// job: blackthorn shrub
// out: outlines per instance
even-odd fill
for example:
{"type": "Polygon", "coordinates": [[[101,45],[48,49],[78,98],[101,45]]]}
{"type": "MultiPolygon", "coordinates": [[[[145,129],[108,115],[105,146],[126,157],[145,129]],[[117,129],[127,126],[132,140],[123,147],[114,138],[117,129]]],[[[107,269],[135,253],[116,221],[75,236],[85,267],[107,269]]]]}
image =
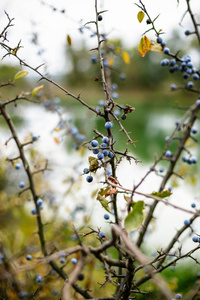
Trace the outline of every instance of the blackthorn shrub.
{"type": "MultiPolygon", "coordinates": [[[[164,149],[155,158],[151,166],[142,176],[138,173],[131,186],[120,177],[120,166],[126,161],[128,165],[142,164],[134,154],[136,142],[126,128],[126,121],[136,114],[135,107],[120,104],[118,86],[113,79],[117,74],[122,81],[126,80],[126,74],[118,70],[117,58],[128,64],[132,63],[129,53],[109,41],[109,35],[101,28],[107,10],[100,10],[100,1],[95,0],[93,20],[79,26],[80,33],[89,32],[91,37],[96,39],[96,46],[92,50],[91,63],[98,67],[98,76],[94,79],[100,84],[104,97],[94,108],[81,94],[76,95],[41,71],[41,65],[34,67],[21,56],[22,41],[14,46],[9,37],[9,32],[14,23],[6,11],[7,23],[1,30],[0,41],[3,59],[12,57],[20,66],[20,71],[13,75],[14,79],[0,84],[2,91],[5,87],[7,95],[0,99],[0,117],[9,129],[6,133],[5,146],[12,144],[15,150],[6,157],[1,157],[2,165],[0,169],[1,180],[0,189],[1,212],[2,217],[0,247],[0,295],[2,299],[54,299],[58,294],[61,300],[74,299],[124,299],[182,299],[182,293],[186,299],[197,299],[199,291],[195,286],[194,268],[190,267],[187,277],[182,286],[177,284],[179,275],[176,267],[182,261],[188,259],[198,268],[200,263],[196,254],[200,248],[199,228],[196,224],[200,214],[197,204],[193,202],[186,207],[180,203],[174,203],[173,198],[178,180],[196,172],[198,165],[194,146],[198,141],[198,131],[195,123],[199,118],[200,103],[199,70],[195,68],[195,62],[189,54],[183,55],[177,44],[169,48],[166,41],[164,31],[157,29],[157,17],[151,17],[146,6],[141,0],[136,3],[137,19],[141,23],[145,17],[147,29],[142,36],[138,48],[142,57],[148,55],[147,51],[157,51],[156,55],[161,56],[162,71],[169,70],[170,74],[177,72],[182,83],[172,83],[170,89],[174,92],[180,90],[191,95],[191,105],[187,107],[176,104],[177,108],[184,112],[165,141],[164,149]],[[72,139],[74,148],[80,155],[82,163],[74,162],[74,172],[81,167],[77,177],[73,173],[64,182],[68,189],[65,195],[73,195],[68,204],[75,207],[70,212],[70,217],[66,220],[66,212],[61,208],[64,217],[61,222],[55,196],[47,174],[53,178],[53,184],[57,187],[57,177],[49,160],[41,155],[37,144],[42,141],[42,135],[30,134],[23,140],[19,127],[15,125],[13,112],[21,103],[39,105],[50,113],[58,115],[59,121],[54,130],[54,142],[60,145],[65,137],[72,139]],[[86,138],[78,124],[72,124],[72,119],[66,116],[58,98],[52,101],[48,99],[52,87],[56,88],[64,99],[66,95],[78,103],[102,122],[102,129],[89,128],[92,138],[86,138]],[[178,224],[175,233],[158,250],[154,244],[154,253],[150,254],[145,242],[151,237],[155,223],[159,223],[155,215],[161,207],[168,207],[183,217],[178,224]],[[73,224],[76,215],[84,214],[87,208],[77,201],[81,198],[83,204],[90,196],[92,191],[92,201],[98,203],[98,213],[93,217],[103,225],[90,224],[89,212],[84,217],[84,226],[80,226],[78,221],[73,224]],[[30,91],[22,91],[10,98],[10,90],[21,80],[26,80],[29,71],[33,72],[43,84],[37,85],[30,91]],[[144,185],[151,176],[157,176],[160,180],[155,191],[150,183],[147,191],[144,185]],[[125,138],[119,150],[115,135],[118,129],[125,138]],[[186,238],[190,246],[189,251],[183,246],[186,238]],[[154,41],[148,38],[149,31],[153,33],[154,41]],[[172,178],[177,183],[168,188],[172,178]],[[8,188],[9,182],[15,176],[14,183],[8,188]],[[84,177],[84,188],[80,183],[84,177]],[[51,221],[46,217],[49,213],[51,221]],[[84,189],[87,195],[84,199],[84,189]],[[170,273],[173,268],[174,276],[170,273]]],[[[185,40],[192,34],[200,45],[199,17],[191,8],[190,1],[186,0],[187,8],[186,13],[190,16],[194,31],[185,30],[185,40]]],[[[54,13],[60,13],[67,16],[67,10],[58,8],[41,1],[54,13]]],[[[71,36],[67,35],[68,47],[72,46],[71,36]]],[[[169,216],[165,223],[169,226],[171,221],[169,216]]],[[[165,229],[163,225],[161,236],[165,236],[165,229]]]]}

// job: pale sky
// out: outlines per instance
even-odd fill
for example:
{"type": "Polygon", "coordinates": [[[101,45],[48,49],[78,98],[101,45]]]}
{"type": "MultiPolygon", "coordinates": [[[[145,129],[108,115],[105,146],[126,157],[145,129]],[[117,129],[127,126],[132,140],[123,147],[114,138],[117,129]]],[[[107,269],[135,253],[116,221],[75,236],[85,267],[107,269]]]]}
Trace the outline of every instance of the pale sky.
{"type": "MultiPolygon", "coordinates": [[[[55,72],[62,72],[64,65],[67,69],[68,65],[63,57],[67,34],[72,38],[73,47],[77,47],[81,44],[83,40],[87,41],[88,49],[96,47],[96,38],[89,38],[90,34],[87,30],[83,36],[78,30],[80,26],[80,19],[84,23],[95,19],[94,0],[1,0],[0,5],[0,11],[1,27],[6,24],[5,10],[11,18],[15,18],[14,22],[15,26],[11,29],[8,35],[9,39],[14,47],[21,38],[24,49],[20,50],[23,57],[32,64],[39,61],[36,55],[37,49],[30,42],[33,32],[39,33],[39,41],[42,47],[45,51],[43,59],[48,62],[50,71],[55,72]],[[48,6],[42,5],[41,1],[57,7],[56,13],[48,6]],[[58,12],[65,8],[66,14],[58,12]]],[[[149,28],[144,20],[141,25],[137,19],[137,15],[139,8],[133,3],[139,3],[139,0],[99,0],[99,10],[108,10],[104,15],[100,25],[102,31],[109,33],[108,38],[120,38],[123,40],[125,47],[131,47],[139,43],[142,33],[149,28]]],[[[163,37],[167,39],[173,29],[178,27],[182,36],[187,28],[193,30],[189,24],[189,17],[185,18],[182,27],[178,25],[186,8],[185,0],[179,0],[180,4],[178,6],[176,0],[161,1],[159,0],[142,0],[152,18],[154,18],[159,14],[161,15],[156,22],[156,27],[167,33],[163,37]]],[[[191,4],[196,12],[200,11],[200,0],[191,0],[191,4]]],[[[152,39],[156,38],[153,33],[147,35],[152,39]]]]}

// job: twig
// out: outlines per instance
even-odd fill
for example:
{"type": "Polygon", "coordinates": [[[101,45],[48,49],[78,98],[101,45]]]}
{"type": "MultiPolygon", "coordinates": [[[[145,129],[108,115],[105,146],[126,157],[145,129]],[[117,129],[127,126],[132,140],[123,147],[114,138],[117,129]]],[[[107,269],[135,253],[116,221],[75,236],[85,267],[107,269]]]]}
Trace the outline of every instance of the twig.
{"type": "MultiPolygon", "coordinates": [[[[116,234],[122,238],[124,243],[125,244],[127,253],[132,257],[136,259],[139,263],[143,264],[147,264],[149,262],[148,261],[146,257],[137,246],[137,245],[132,243],[129,239],[126,234],[118,225],[114,224],[113,226],[112,224],[112,229],[115,233],[116,234]]],[[[153,268],[148,265],[146,265],[145,269],[154,282],[159,288],[160,289],[163,296],[167,299],[171,299],[173,296],[171,292],[168,288],[165,282],[161,276],[158,275],[160,274],[155,274],[152,269],[153,268]]]]}

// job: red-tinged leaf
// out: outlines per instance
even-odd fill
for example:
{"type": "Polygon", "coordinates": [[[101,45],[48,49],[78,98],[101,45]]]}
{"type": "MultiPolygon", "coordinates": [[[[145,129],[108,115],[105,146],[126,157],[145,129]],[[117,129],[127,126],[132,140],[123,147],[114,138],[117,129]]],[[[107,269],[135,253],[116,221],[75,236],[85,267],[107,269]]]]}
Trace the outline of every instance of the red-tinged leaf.
{"type": "Polygon", "coordinates": [[[143,21],[145,15],[143,11],[139,11],[137,15],[137,18],[140,23],[143,21]]]}
{"type": "Polygon", "coordinates": [[[119,184],[118,180],[115,178],[111,176],[110,175],[109,180],[110,182],[117,185],[118,184],[119,184]]]}
{"type": "Polygon", "coordinates": [[[123,61],[127,64],[130,64],[130,59],[129,54],[125,51],[122,52],[122,57],[123,61]]]}
{"type": "Polygon", "coordinates": [[[109,189],[105,195],[105,197],[107,197],[114,194],[117,194],[118,190],[114,187],[114,188],[109,189]]]}
{"type": "Polygon", "coordinates": [[[142,57],[144,57],[147,51],[147,47],[145,42],[144,37],[142,37],[139,44],[138,49],[139,52],[142,57]]]}
{"type": "Polygon", "coordinates": [[[130,106],[131,105],[126,104],[126,109],[124,109],[124,114],[130,113],[135,110],[135,108],[130,106]]]}
{"type": "Polygon", "coordinates": [[[26,76],[29,72],[27,71],[20,71],[16,73],[14,77],[14,80],[17,80],[22,78],[26,76]]]}
{"type": "Polygon", "coordinates": [[[73,45],[72,44],[72,41],[70,36],[68,34],[67,36],[67,41],[69,46],[73,45]]]}
{"type": "Polygon", "coordinates": [[[57,144],[61,143],[60,142],[59,138],[55,137],[53,138],[55,143],[57,144]]]}
{"type": "Polygon", "coordinates": [[[104,188],[101,188],[98,193],[97,197],[101,196],[105,196],[108,191],[110,188],[108,187],[104,188]]]}
{"type": "Polygon", "coordinates": [[[42,86],[39,86],[33,89],[31,94],[33,95],[31,96],[35,96],[37,94],[43,89],[44,85],[40,85],[42,86]]]}
{"type": "Polygon", "coordinates": [[[145,35],[144,37],[144,41],[146,45],[148,51],[151,51],[151,42],[145,35]]]}

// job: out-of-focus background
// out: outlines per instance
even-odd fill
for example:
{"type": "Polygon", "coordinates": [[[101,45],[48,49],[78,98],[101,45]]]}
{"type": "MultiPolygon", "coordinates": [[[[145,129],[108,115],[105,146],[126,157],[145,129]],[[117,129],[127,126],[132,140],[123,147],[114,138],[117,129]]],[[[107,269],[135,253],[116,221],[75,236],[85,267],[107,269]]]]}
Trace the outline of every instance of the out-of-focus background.
{"type": "MultiPolygon", "coordinates": [[[[35,67],[43,63],[45,64],[43,71],[53,78],[60,82],[76,95],[82,90],[82,96],[87,102],[97,105],[98,101],[104,98],[100,83],[93,80],[100,75],[98,65],[91,63],[92,56],[97,54],[90,50],[95,48],[97,44],[93,24],[88,24],[85,29],[83,25],[95,19],[94,3],[90,1],[80,1],[76,0],[70,1],[49,1],[35,0],[30,2],[22,0],[18,1],[7,1],[2,0],[0,6],[0,15],[3,25],[7,20],[5,10],[14,21],[15,26],[9,29],[8,39],[13,47],[21,40],[20,56],[28,63],[35,67]],[[70,48],[67,42],[67,35],[71,37],[72,44],[70,48]]],[[[193,103],[196,98],[189,94],[178,92],[170,93],[170,83],[185,84],[180,73],[169,73],[169,69],[159,66],[163,55],[156,52],[151,52],[142,59],[139,53],[138,46],[142,33],[149,28],[145,20],[140,24],[137,19],[138,7],[131,1],[119,2],[121,1],[99,1],[99,10],[107,10],[103,15],[103,20],[100,24],[100,28],[115,47],[120,47],[129,53],[131,63],[127,65],[121,60],[117,60],[117,67],[113,73],[112,80],[118,87],[119,100],[123,104],[129,103],[135,107],[137,112],[134,117],[134,125],[132,119],[127,118],[126,125],[133,132],[134,140],[138,140],[137,147],[133,151],[143,159],[150,159],[160,148],[164,137],[173,127],[176,120],[182,112],[171,108],[176,103],[185,105],[193,103]],[[120,73],[126,73],[126,80],[120,80],[120,73]]],[[[191,55],[196,68],[199,69],[199,55],[198,46],[194,35],[186,37],[184,33],[186,29],[193,30],[188,13],[184,16],[186,9],[185,2],[172,1],[163,2],[154,0],[150,3],[144,3],[152,19],[158,16],[156,23],[157,30],[162,29],[164,33],[162,37],[173,52],[180,51],[180,55],[191,55]]],[[[19,68],[19,63],[13,58],[7,57],[1,62],[0,69],[1,80],[12,79],[12,68],[19,68]]],[[[77,103],[55,89],[49,97],[59,97],[64,105],[71,107],[77,103]]],[[[192,8],[197,12],[200,7],[200,1],[191,1],[192,8]]],[[[147,35],[152,42],[156,40],[155,33],[151,30],[147,35]]],[[[36,76],[33,72],[29,76],[36,76]]]]}
{"type": "MultiPolygon", "coordinates": [[[[129,104],[135,107],[135,111],[123,121],[132,138],[136,142],[136,146],[130,149],[132,154],[142,160],[142,164],[126,166],[123,162],[119,174],[120,182],[130,188],[142,178],[153,162],[155,157],[161,154],[165,145],[165,138],[174,130],[176,121],[182,116],[183,110],[175,108],[176,104],[184,107],[189,106],[196,101],[196,95],[180,90],[173,93],[170,89],[170,84],[185,85],[181,72],[170,73],[169,68],[161,67],[160,62],[165,56],[161,53],[149,52],[143,59],[138,52],[138,45],[143,32],[149,28],[145,19],[141,25],[137,19],[138,7],[131,1],[110,1],[99,1],[99,10],[108,10],[102,14],[103,20],[99,22],[101,33],[105,33],[110,44],[127,52],[130,58],[130,64],[125,64],[122,59],[116,57],[116,64],[112,73],[112,81],[115,85],[119,104],[124,105],[129,104]],[[124,80],[122,74],[126,74],[124,80]]],[[[95,80],[100,74],[98,62],[94,64],[94,57],[97,53],[94,49],[97,45],[94,25],[88,22],[95,20],[94,1],[82,0],[59,1],[25,0],[1,0],[0,9],[1,31],[7,23],[6,11],[10,18],[14,18],[14,25],[8,32],[8,44],[14,48],[21,39],[21,47],[18,53],[21,58],[34,67],[45,64],[40,70],[58,82],[75,95],[81,94],[82,99],[92,106],[98,108],[104,98],[101,82],[95,80]],[[71,40],[71,47],[67,41],[67,35],[71,40]]],[[[98,204],[90,201],[91,192],[80,175],[83,168],[87,166],[88,151],[75,151],[76,146],[70,136],[62,139],[60,132],[55,130],[59,122],[58,114],[53,114],[49,108],[52,102],[60,111],[64,111],[65,119],[88,140],[94,136],[93,127],[102,132],[104,126],[103,121],[95,117],[85,108],[56,88],[45,84],[45,93],[42,99],[44,105],[36,106],[31,104],[19,105],[10,108],[10,112],[17,127],[20,138],[25,139],[27,135],[35,134],[40,137],[34,147],[33,160],[48,157],[54,172],[48,175],[48,184],[41,186],[41,190],[51,192],[45,196],[51,205],[56,207],[58,215],[68,222],[92,223],[106,229],[108,225],[103,221],[103,212],[98,204]],[[65,143],[57,143],[58,137],[65,143]],[[77,192],[73,193],[74,187],[77,192]]],[[[155,24],[158,30],[163,29],[163,38],[173,53],[180,51],[180,55],[191,55],[196,69],[199,69],[199,49],[194,35],[188,36],[184,34],[185,30],[193,30],[188,14],[183,18],[186,6],[184,1],[149,1],[143,1],[152,18],[156,18],[160,14],[155,24]]],[[[183,182],[175,177],[169,184],[173,191],[173,203],[191,210],[191,203],[195,202],[198,208],[200,198],[198,178],[199,174],[199,164],[191,166],[182,166],[181,158],[178,167],[184,173],[186,180],[183,182]]],[[[151,230],[152,234],[148,245],[149,249],[166,245],[171,237],[182,224],[185,218],[189,218],[188,214],[162,206],[155,214],[160,222],[159,228],[153,223],[151,230]]],[[[1,98],[5,100],[18,94],[20,90],[27,91],[34,88],[39,77],[30,71],[28,76],[17,82],[17,86],[2,91],[1,98]]],[[[0,62],[0,81],[5,82],[13,79],[17,71],[21,69],[17,60],[8,56],[0,62]]],[[[0,142],[1,158],[12,156],[16,152],[12,143],[4,144],[9,138],[9,132],[0,118],[0,142]]],[[[6,178],[2,175],[0,188],[2,197],[4,191],[10,196],[18,185],[13,169],[9,169],[6,178]]],[[[119,150],[124,151],[124,145],[126,138],[116,125],[114,129],[116,144],[119,150]]],[[[147,192],[157,188],[160,178],[152,174],[144,185],[147,192]]],[[[200,1],[190,1],[195,13],[200,11],[200,1]]],[[[200,159],[199,151],[193,142],[191,146],[194,156],[200,159]]],[[[101,177],[98,173],[92,189],[98,188],[101,177]]],[[[152,42],[156,40],[155,34],[151,32],[146,34],[152,42]]],[[[31,211],[33,205],[29,202],[26,207],[31,211]]],[[[191,238],[185,247],[191,249],[191,238]]],[[[200,125],[198,121],[195,126],[199,131],[200,125]]],[[[166,168],[168,163],[164,163],[160,167],[166,168]]],[[[123,201],[120,212],[123,216],[123,201]]],[[[5,222],[7,214],[1,216],[5,222]]],[[[175,149],[175,143],[170,150],[175,149]]],[[[50,210],[48,215],[52,217],[50,210]]],[[[188,235],[183,238],[188,239],[188,235]]]]}

